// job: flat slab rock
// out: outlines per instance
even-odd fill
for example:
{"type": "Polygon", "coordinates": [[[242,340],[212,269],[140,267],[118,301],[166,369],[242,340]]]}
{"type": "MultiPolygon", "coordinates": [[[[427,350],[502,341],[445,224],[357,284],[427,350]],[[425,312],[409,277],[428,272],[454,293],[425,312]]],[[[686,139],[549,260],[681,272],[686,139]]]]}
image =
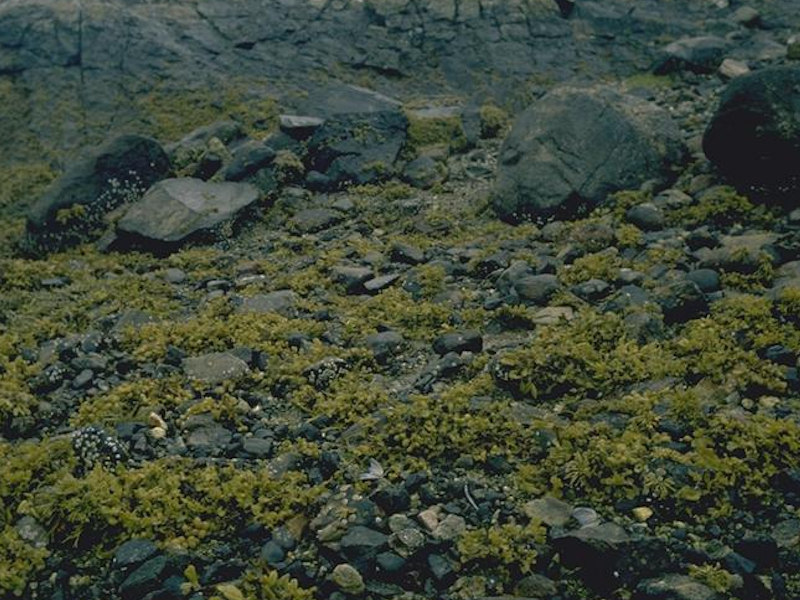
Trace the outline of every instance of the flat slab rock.
{"type": "Polygon", "coordinates": [[[209,383],[218,383],[244,375],[249,369],[247,363],[230,353],[223,352],[221,353],[211,353],[195,357],[185,358],[183,365],[184,371],[188,377],[209,383]]]}
{"type": "Polygon", "coordinates": [[[239,212],[259,199],[259,190],[251,184],[230,182],[220,183],[211,183],[191,178],[176,178],[164,180],[151,187],[142,198],[128,209],[117,225],[118,231],[162,242],[172,243],[182,241],[195,233],[213,228],[233,218],[239,212]]]}

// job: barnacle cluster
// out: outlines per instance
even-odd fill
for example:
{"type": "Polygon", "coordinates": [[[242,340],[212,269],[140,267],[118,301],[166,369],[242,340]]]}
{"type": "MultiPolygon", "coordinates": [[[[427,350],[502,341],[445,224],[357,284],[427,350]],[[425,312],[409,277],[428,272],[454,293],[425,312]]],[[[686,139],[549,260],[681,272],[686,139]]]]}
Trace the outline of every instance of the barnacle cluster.
{"type": "Polygon", "coordinates": [[[75,431],[72,437],[72,447],[84,472],[88,472],[97,465],[109,471],[114,471],[119,464],[125,462],[127,455],[125,448],[117,439],[109,435],[103,429],[93,426],[88,426],[75,431]]]}

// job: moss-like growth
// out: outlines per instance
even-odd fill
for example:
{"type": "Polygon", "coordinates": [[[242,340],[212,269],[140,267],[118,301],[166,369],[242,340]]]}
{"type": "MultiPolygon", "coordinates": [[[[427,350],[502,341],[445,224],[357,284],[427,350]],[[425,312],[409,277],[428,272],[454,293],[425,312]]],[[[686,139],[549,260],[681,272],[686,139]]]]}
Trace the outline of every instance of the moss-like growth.
{"type": "Polygon", "coordinates": [[[577,258],[574,262],[559,269],[558,275],[560,280],[569,285],[581,283],[594,278],[611,282],[617,279],[620,269],[624,264],[615,247],[610,249],[590,254],[577,258]]]}
{"type": "Polygon", "coordinates": [[[446,144],[454,151],[461,151],[466,145],[466,138],[459,115],[432,118],[426,117],[419,117],[409,114],[408,137],[407,142],[409,154],[414,155],[421,149],[425,147],[440,144],[446,144]]]}
{"type": "Polygon", "coordinates": [[[481,137],[486,138],[493,138],[501,136],[509,127],[511,119],[509,114],[503,109],[493,103],[489,102],[481,106],[479,110],[481,137]]]}
{"type": "Polygon", "coordinates": [[[697,580],[706,585],[718,593],[723,594],[731,592],[735,585],[740,579],[721,567],[718,563],[715,565],[689,565],[689,576],[697,580]]]}
{"type": "Polygon", "coordinates": [[[545,529],[540,523],[532,522],[525,526],[513,522],[465,532],[458,540],[457,547],[462,562],[480,569],[498,572],[503,580],[507,581],[511,578],[517,578],[531,573],[538,555],[536,545],[545,542],[545,529]]]}
{"type": "Polygon", "coordinates": [[[690,227],[705,225],[713,225],[719,227],[729,227],[734,224],[746,221],[758,224],[768,225],[772,222],[772,218],[767,209],[762,206],[757,207],[746,197],[739,194],[732,188],[728,186],[717,186],[704,192],[691,205],[667,211],[668,223],[690,227]]]}

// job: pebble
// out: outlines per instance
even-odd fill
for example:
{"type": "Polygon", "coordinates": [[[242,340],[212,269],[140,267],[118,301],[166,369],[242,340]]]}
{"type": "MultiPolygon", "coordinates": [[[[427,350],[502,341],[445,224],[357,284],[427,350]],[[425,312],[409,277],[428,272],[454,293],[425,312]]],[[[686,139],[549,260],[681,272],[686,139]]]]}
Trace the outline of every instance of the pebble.
{"type": "Polygon", "coordinates": [[[654,512],[651,508],[642,506],[632,509],[632,513],[635,519],[640,522],[646,522],[650,518],[651,518],[654,512]]]}
{"type": "Polygon", "coordinates": [[[567,524],[572,516],[573,511],[573,507],[567,503],[555,498],[546,495],[545,497],[529,501],[523,507],[523,511],[528,518],[532,520],[537,521],[549,526],[563,526],[567,524]]]}
{"type": "Polygon", "coordinates": [[[344,592],[348,594],[357,595],[365,591],[365,586],[363,578],[359,572],[351,565],[345,563],[336,566],[331,574],[331,580],[344,592]]]}

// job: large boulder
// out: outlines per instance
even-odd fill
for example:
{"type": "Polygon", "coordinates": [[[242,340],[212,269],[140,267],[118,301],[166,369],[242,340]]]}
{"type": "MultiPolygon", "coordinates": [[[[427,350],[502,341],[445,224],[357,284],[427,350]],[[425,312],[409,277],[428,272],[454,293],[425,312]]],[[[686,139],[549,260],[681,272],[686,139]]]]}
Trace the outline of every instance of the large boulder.
{"type": "Polygon", "coordinates": [[[160,144],[151,138],[134,135],[125,135],[111,140],[99,149],[70,166],[29,209],[25,245],[28,249],[36,251],[53,251],[98,237],[104,226],[104,216],[123,204],[138,200],[153,183],[167,176],[170,169],[170,161],[160,144]]]}
{"type": "Polygon", "coordinates": [[[499,217],[513,223],[527,218],[540,220],[555,217],[568,217],[595,206],[614,191],[636,188],[649,179],[666,183],[673,177],[672,166],[681,160],[684,150],[679,130],[666,111],[641,99],[621,94],[607,87],[581,89],[562,86],[554,90],[525,110],[516,120],[500,151],[497,179],[492,194],[492,204],[499,217]]]}
{"type": "Polygon", "coordinates": [[[258,189],[248,183],[213,183],[191,178],[166,179],[153,186],[140,201],[130,206],[117,223],[117,232],[120,237],[119,246],[125,246],[130,243],[153,250],[170,249],[194,237],[215,232],[218,227],[233,220],[239,212],[256,202],[260,195],[258,189]]]}
{"type": "Polygon", "coordinates": [[[406,141],[408,121],[398,101],[364,88],[336,85],[311,95],[306,105],[307,114],[324,120],[308,141],[308,161],[310,169],[326,176],[329,187],[336,188],[348,184],[363,184],[387,177],[395,172],[398,155],[406,141]]]}
{"type": "Polygon", "coordinates": [[[719,105],[704,134],[703,147],[705,154],[730,181],[757,199],[787,203],[793,199],[797,206],[796,195],[800,186],[800,67],[777,67],[764,69],[733,80],[722,94],[719,105]]]}

